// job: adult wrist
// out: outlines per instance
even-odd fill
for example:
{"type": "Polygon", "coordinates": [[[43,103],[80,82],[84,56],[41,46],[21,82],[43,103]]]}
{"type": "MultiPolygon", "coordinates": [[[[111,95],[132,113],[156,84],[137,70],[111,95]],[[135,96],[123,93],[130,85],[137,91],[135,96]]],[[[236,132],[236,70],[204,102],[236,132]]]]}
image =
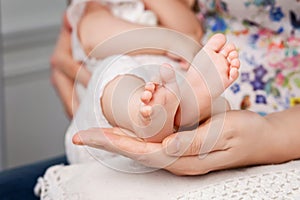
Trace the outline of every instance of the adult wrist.
{"type": "Polygon", "coordinates": [[[269,144],[270,157],[274,159],[273,163],[280,163],[293,159],[293,155],[290,153],[293,153],[290,148],[294,148],[291,145],[291,139],[287,133],[282,129],[283,125],[280,119],[281,118],[277,116],[278,114],[279,113],[275,113],[265,116],[266,126],[264,129],[265,131],[264,135],[265,133],[269,139],[268,146],[269,144]]]}

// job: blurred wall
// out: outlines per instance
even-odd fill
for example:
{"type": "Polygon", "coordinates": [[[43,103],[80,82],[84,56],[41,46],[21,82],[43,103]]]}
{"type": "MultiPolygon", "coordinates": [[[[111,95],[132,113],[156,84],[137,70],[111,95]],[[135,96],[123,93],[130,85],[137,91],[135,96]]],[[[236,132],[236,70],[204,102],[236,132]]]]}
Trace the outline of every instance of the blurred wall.
{"type": "MultiPolygon", "coordinates": [[[[2,42],[2,36],[0,33],[0,172],[4,167],[4,87],[3,76],[4,78],[3,71],[3,61],[2,42]]],[[[1,3],[0,5],[0,15],[1,13],[1,3]]],[[[1,29],[1,21],[0,23],[0,31],[1,29]]]]}
{"type": "Polygon", "coordinates": [[[51,85],[49,79],[49,58],[53,50],[61,21],[62,14],[66,6],[65,0],[28,0],[24,1],[16,0],[1,0],[1,12],[2,34],[3,38],[4,78],[5,129],[4,140],[5,167],[11,167],[25,164],[63,154],[64,152],[64,134],[69,122],[65,117],[62,106],[51,85]]]}

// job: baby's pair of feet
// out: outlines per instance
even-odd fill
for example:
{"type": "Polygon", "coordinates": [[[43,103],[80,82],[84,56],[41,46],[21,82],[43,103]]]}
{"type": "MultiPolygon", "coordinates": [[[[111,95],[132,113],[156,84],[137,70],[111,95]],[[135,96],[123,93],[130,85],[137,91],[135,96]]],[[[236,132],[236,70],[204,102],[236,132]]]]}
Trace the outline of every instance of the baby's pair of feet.
{"type": "MultiPolygon", "coordinates": [[[[186,69],[187,73],[186,79],[193,91],[201,91],[201,94],[195,95],[197,102],[203,102],[203,97],[209,96],[213,99],[215,99],[224,92],[224,90],[236,80],[238,76],[238,70],[240,66],[240,62],[238,58],[238,53],[236,47],[232,44],[226,44],[226,39],[224,35],[220,34],[217,34],[210,38],[206,45],[202,49],[195,57],[190,67],[186,69]],[[219,74],[215,74],[215,77],[220,79],[223,87],[217,89],[217,91],[212,94],[207,88],[205,77],[202,73],[203,68],[205,70],[214,70],[219,74]],[[211,62],[207,63],[207,66],[198,68],[202,63],[197,63],[197,60],[203,60],[201,57],[197,59],[197,56],[203,56],[203,55],[208,56],[211,62]],[[202,74],[201,76],[194,74],[198,72],[202,74]],[[202,51],[206,52],[204,55],[202,51]],[[196,71],[193,67],[197,68],[196,71]]],[[[147,82],[140,98],[141,102],[140,113],[141,122],[143,126],[150,124],[148,123],[160,124],[159,131],[147,136],[146,141],[159,142],[168,135],[174,132],[174,127],[183,126],[195,123],[188,120],[181,120],[185,124],[176,124],[174,120],[177,117],[179,105],[184,108],[191,106],[189,103],[189,97],[181,96],[184,92],[181,87],[177,83],[175,73],[172,67],[167,64],[163,64],[160,71],[160,77],[163,85],[159,85],[153,82],[147,82]],[[157,119],[161,120],[161,116],[157,118],[157,115],[164,111],[165,119],[164,123],[154,121],[157,119]]],[[[203,106],[203,103],[199,103],[199,109],[201,110],[203,106]]],[[[205,106],[210,106],[211,101],[207,101],[205,106]]],[[[182,115],[181,118],[185,118],[182,115]]]]}

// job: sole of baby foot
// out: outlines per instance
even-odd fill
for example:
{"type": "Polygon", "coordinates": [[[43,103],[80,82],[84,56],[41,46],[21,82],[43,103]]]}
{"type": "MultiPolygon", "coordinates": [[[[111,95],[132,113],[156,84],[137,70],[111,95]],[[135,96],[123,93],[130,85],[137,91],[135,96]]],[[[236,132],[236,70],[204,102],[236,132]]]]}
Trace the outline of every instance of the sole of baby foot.
{"type": "Polygon", "coordinates": [[[238,52],[236,47],[232,43],[226,44],[226,39],[224,35],[222,34],[217,34],[213,36],[212,36],[203,48],[205,51],[209,56],[217,71],[218,72],[222,82],[225,89],[231,85],[238,77],[238,70],[240,67],[240,62],[238,58],[238,52]]]}
{"type": "Polygon", "coordinates": [[[178,108],[179,103],[178,92],[178,86],[176,80],[175,73],[171,65],[163,64],[160,70],[160,77],[164,85],[161,86],[154,83],[150,82],[145,85],[145,89],[141,96],[142,103],[140,109],[140,114],[141,120],[143,125],[148,126],[143,129],[143,139],[150,142],[160,142],[168,135],[173,133],[174,123],[175,114],[178,108]]]}

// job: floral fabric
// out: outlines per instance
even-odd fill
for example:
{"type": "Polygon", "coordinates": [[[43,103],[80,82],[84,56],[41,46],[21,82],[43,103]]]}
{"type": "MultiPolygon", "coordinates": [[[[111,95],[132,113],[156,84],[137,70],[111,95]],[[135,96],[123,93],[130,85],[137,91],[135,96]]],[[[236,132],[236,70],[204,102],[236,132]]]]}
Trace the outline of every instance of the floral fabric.
{"type": "Polygon", "coordinates": [[[283,110],[300,103],[300,0],[241,0],[237,1],[227,0],[199,0],[199,4],[200,8],[199,17],[204,17],[207,31],[206,39],[214,33],[221,32],[226,34],[230,42],[234,42],[238,49],[241,62],[240,76],[238,80],[226,91],[225,96],[230,102],[233,109],[247,109],[258,112],[262,115],[272,112],[283,110]]]}

